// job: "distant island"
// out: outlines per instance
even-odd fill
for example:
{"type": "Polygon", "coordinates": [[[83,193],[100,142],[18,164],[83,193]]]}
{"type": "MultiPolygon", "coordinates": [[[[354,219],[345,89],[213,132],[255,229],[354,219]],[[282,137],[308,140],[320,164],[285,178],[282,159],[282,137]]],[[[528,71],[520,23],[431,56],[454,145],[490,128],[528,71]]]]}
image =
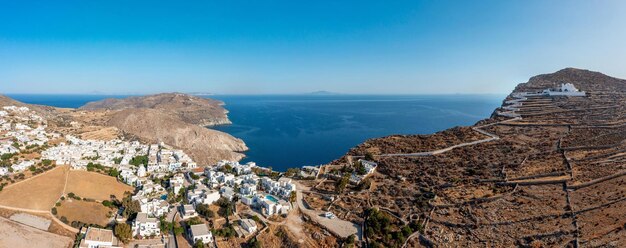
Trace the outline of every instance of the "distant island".
{"type": "Polygon", "coordinates": [[[309,95],[338,95],[342,93],[339,93],[327,91],[313,91],[315,92],[306,93],[309,95]]]}

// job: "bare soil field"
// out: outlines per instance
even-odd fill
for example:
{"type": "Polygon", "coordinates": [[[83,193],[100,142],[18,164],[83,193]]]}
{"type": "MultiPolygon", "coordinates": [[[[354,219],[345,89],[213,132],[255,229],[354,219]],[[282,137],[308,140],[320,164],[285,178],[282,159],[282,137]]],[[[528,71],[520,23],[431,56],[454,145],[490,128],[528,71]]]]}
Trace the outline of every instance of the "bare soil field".
{"type": "Polygon", "coordinates": [[[49,210],[59,198],[63,192],[66,176],[70,168],[66,166],[61,166],[50,170],[50,171],[14,184],[7,187],[0,193],[0,205],[17,208],[21,208],[33,210],[49,210]]]}
{"type": "Polygon", "coordinates": [[[84,130],[86,131],[80,134],[80,135],[82,139],[93,140],[106,140],[104,141],[115,139],[119,137],[120,137],[120,133],[118,129],[114,127],[93,127],[93,130],[84,130]]]}
{"type": "Polygon", "coordinates": [[[61,206],[57,208],[57,217],[60,218],[63,216],[65,216],[70,224],[73,221],[78,221],[84,223],[93,224],[97,224],[101,226],[106,226],[109,221],[107,214],[113,210],[104,206],[100,203],[96,202],[90,202],[78,200],[67,200],[63,201],[61,206]]]}
{"type": "Polygon", "coordinates": [[[125,191],[133,192],[135,188],[117,181],[116,178],[94,172],[82,171],[70,171],[66,189],[65,192],[66,194],[71,192],[82,198],[87,198],[101,201],[110,199],[110,195],[115,195],[118,199],[122,199],[125,191]]]}
{"type": "Polygon", "coordinates": [[[28,244],[27,247],[40,248],[57,247],[61,248],[66,247],[71,247],[73,241],[71,238],[42,231],[35,228],[20,224],[0,217],[0,242],[0,247],[25,247],[25,244],[28,244]]]}

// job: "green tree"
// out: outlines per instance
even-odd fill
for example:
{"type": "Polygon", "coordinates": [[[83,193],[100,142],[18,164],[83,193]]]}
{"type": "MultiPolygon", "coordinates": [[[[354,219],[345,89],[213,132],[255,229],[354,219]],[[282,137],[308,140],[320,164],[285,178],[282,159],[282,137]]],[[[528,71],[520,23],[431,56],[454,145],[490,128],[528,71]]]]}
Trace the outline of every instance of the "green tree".
{"type": "Polygon", "coordinates": [[[196,211],[202,216],[206,218],[212,218],[216,215],[215,214],[210,208],[209,210],[209,206],[205,204],[200,204],[196,207],[196,211]]]}
{"type": "Polygon", "coordinates": [[[358,161],[357,164],[356,172],[360,175],[365,175],[366,173],[366,169],[362,162],[360,161],[358,161]]]}
{"type": "Polygon", "coordinates": [[[159,226],[162,233],[164,233],[168,232],[168,231],[173,229],[173,223],[166,221],[164,217],[162,215],[160,218],[160,226],[159,226]]]}
{"type": "Polygon", "coordinates": [[[198,180],[200,177],[194,173],[189,173],[190,177],[194,180],[198,180]]]}
{"type": "Polygon", "coordinates": [[[185,223],[189,226],[194,225],[201,224],[203,223],[200,218],[196,217],[192,217],[194,218],[191,218],[185,221],[185,223]]]}
{"type": "Polygon", "coordinates": [[[117,169],[113,168],[109,171],[108,175],[114,177],[118,177],[119,173],[119,171],[117,169]]]}
{"type": "Polygon", "coordinates": [[[289,199],[289,201],[293,203],[294,202],[296,201],[297,196],[296,191],[292,191],[290,194],[289,199]]]}
{"type": "Polygon", "coordinates": [[[345,174],[341,179],[336,182],[335,189],[336,193],[342,193],[345,189],[347,186],[349,182],[349,178],[350,176],[349,174],[345,174]]]}
{"type": "Polygon", "coordinates": [[[183,227],[177,222],[176,222],[172,225],[174,225],[173,230],[173,231],[175,235],[179,235],[183,233],[184,231],[183,227]]]}
{"type": "Polygon", "coordinates": [[[115,226],[114,231],[114,233],[117,238],[124,243],[127,243],[132,237],[132,233],[131,228],[128,224],[124,223],[119,223],[115,226]]]}
{"type": "Polygon", "coordinates": [[[203,242],[201,241],[203,240],[197,240],[194,245],[193,247],[196,248],[204,248],[205,246],[203,242]]]}
{"type": "Polygon", "coordinates": [[[365,155],[365,160],[372,161],[376,160],[375,159],[374,156],[375,155],[370,152],[367,152],[365,155]]]}
{"type": "Polygon", "coordinates": [[[124,198],[122,202],[122,206],[124,207],[123,216],[127,217],[129,219],[133,219],[135,214],[141,211],[140,204],[138,201],[134,200],[129,196],[128,196],[124,198]]]}
{"type": "Polygon", "coordinates": [[[257,240],[257,238],[255,237],[251,239],[247,242],[248,247],[253,248],[262,248],[263,246],[261,241],[257,240]]]}
{"type": "Polygon", "coordinates": [[[137,156],[133,157],[129,163],[136,166],[143,165],[147,165],[148,163],[148,159],[147,155],[143,155],[141,156],[137,156]]]}
{"type": "Polygon", "coordinates": [[[116,157],[118,158],[114,158],[113,160],[115,164],[120,164],[123,158],[121,157],[116,157]]]}

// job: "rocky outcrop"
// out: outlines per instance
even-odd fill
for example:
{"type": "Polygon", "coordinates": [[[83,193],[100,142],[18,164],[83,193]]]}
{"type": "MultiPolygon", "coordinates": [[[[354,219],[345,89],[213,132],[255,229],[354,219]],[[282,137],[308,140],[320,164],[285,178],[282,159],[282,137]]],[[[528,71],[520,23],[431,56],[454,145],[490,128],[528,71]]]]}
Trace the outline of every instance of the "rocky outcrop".
{"type": "Polygon", "coordinates": [[[183,150],[187,153],[199,164],[211,164],[223,159],[232,160],[239,160],[245,156],[239,152],[247,150],[247,148],[243,141],[223,132],[213,130],[180,120],[175,115],[155,109],[139,108],[135,109],[126,109],[114,112],[109,115],[109,119],[106,125],[116,127],[122,131],[125,135],[139,139],[148,142],[162,142],[183,150]]]}
{"type": "Polygon", "coordinates": [[[154,95],[129,97],[121,99],[111,98],[88,103],[80,108],[82,110],[112,110],[135,109],[142,108],[158,110],[163,113],[176,116],[184,122],[201,126],[211,126],[231,123],[227,116],[228,111],[223,108],[223,102],[217,100],[193,96],[192,95],[177,93],[163,93],[154,95]]]}

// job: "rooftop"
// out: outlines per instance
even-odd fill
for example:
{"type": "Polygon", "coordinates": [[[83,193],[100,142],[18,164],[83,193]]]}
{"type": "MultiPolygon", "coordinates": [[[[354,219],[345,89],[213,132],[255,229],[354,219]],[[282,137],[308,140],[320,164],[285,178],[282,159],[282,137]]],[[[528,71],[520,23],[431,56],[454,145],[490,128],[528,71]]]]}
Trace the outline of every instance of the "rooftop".
{"type": "Polygon", "coordinates": [[[206,224],[198,224],[190,226],[191,233],[193,237],[208,235],[206,234],[210,234],[210,233],[206,224]]]}
{"type": "Polygon", "coordinates": [[[113,233],[111,230],[89,227],[86,233],[85,238],[86,241],[91,241],[110,242],[114,242],[113,233]]]}

